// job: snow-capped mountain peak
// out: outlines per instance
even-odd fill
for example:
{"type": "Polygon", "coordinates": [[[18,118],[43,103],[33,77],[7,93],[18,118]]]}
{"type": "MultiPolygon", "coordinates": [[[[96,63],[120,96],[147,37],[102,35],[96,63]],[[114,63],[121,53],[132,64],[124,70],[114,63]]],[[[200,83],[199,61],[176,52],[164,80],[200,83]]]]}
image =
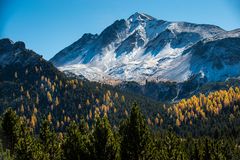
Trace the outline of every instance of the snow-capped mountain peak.
{"type": "Polygon", "coordinates": [[[143,13],[139,13],[137,12],[135,13],[128,18],[127,20],[132,23],[136,22],[137,21],[150,21],[155,20],[157,19],[149,15],[143,13]]]}
{"type": "MultiPolygon", "coordinates": [[[[206,73],[209,68],[205,69],[207,65],[212,66],[213,60],[210,59],[206,62],[201,60],[202,64],[196,63],[198,66],[193,65],[193,60],[196,56],[195,50],[200,50],[205,47],[204,45],[206,40],[218,41],[220,39],[225,39],[228,37],[235,37],[239,34],[238,30],[228,32],[217,26],[204,24],[197,24],[185,22],[171,22],[160,20],[146,14],[137,12],[126,19],[117,20],[98,35],[86,34],[81,38],[55,55],[50,61],[61,70],[71,71],[76,74],[80,74],[91,80],[98,81],[115,80],[145,82],[146,80],[163,81],[167,80],[180,82],[184,81],[194,74],[203,73],[210,80],[224,80],[225,71],[214,78],[211,77],[211,73],[219,71],[213,69],[210,73],[206,73]]],[[[237,46],[233,52],[238,55],[240,49],[237,46]]],[[[229,72],[228,76],[234,76],[239,73],[229,72]]],[[[207,54],[204,49],[201,54],[207,54]]],[[[226,48],[219,50],[227,50],[227,46],[223,46],[226,48]]],[[[235,45],[238,43],[238,40],[234,41],[235,45]]]]}

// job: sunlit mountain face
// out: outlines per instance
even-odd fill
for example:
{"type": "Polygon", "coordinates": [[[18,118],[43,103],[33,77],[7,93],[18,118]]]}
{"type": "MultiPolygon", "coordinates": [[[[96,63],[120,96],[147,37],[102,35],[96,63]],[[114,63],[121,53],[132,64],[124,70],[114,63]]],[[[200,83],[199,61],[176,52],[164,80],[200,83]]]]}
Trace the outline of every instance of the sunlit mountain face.
{"type": "Polygon", "coordinates": [[[239,46],[240,42],[240,30],[226,31],[218,26],[205,24],[197,24],[186,22],[171,22],[160,20],[146,14],[140,13],[135,13],[127,19],[118,20],[104,30],[99,35],[85,34],[78,40],[55,55],[50,61],[62,71],[68,71],[78,75],[81,75],[92,81],[108,82],[117,81],[117,83],[125,81],[134,81],[140,83],[144,83],[148,81],[158,82],[162,81],[183,82],[188,80],[195,75],[199,75],[209,82],[224,81],[229,78],[234,77],[238,77],[240,74],[239,66],[240,68],[240,50],[239,46]]]}

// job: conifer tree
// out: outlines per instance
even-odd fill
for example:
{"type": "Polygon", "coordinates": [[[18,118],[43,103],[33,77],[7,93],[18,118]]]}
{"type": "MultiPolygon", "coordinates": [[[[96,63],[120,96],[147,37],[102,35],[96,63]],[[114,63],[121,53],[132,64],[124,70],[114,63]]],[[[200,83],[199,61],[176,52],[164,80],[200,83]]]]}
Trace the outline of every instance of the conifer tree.
{"type": "Polygon", "coordinates": [[[63,145],[64,159],[68,160],[70,159],[74,159],[79,160],[81,159],[86,160],[91,159],[91,155],[92,151],[91,142],[88,134],[84,134],[80,132],[79,127],[75,122],[71,122],[70,126],[67,128],[67,132],[66,139],[63,145]]]}
{"type": "Polygon", "coordinates": [[[47,94],[47,98],[50,103],[52,102],[52,96],[50,92],[48,90],[47,94]]]}
{"type": "Polygon", "coordinates": [[[121,158],[124,159],[128,160],[151,159],[151,156],[155,156],[150,153],[151,152],[152,142],[150,135],[150,131],[143,116],[138,107],[135,103],[132,108],[130,117],[120,125],[120,134],[122,139],[121,142],[121,158]]]}
{"type": "Polygon", "coordinates": [[[26,127],[26,124],[23,122],[20,127],[21,129],[17,142],[15,145],[15,155],[18,160],[49,160],[49,155],[43,152],[43,146],[35,139],[30,131],[30,128],[26,127]]]}
{"type": "Polygon", "coordinates": [[[13,151],[15,143],[16,143],[19,137],[20,131],[20,121],[18,116],[17,116],[15,111],[14,111],[10,108],[8,109],[7,109],[5,113],[4,113],[2,126],[3,128],[4,133],[7,137],[8,141],[9,139],[10,145],[9,143],[9,148],[13,151]]]}
{"type": "Polygon", "coordinates": [[[13,157],[11,155],[9,150],[4,150],[2,143],[0,141],[0,159],[3,160],[13,160],[13,157]]]}
{"type": "Polygon", "coordinates": [[[40,141],[43,145],[43,148],[44,152],[48,153],[50,159],[53,160],[60,160],[62,156],[62,152],[59,140],[58,141],[57,135],[51,128],[50,123],[46,120],[44,120],[41,126],[40,131],[40,136],[39,134],[40,141]]]}
{"type": "Polygon", "coordinates": [[[93,134],[94,138],[94,158],[100,160],[115,160],[120,159],[119,150],[119,144],[115,137],[110,125],[110,124],[106,116],[105,115],[102,119],[98,118],[97,120],[95,129],[93,134]]]}
{"type": "Polygon", "coordinates": [[[163,141],[163,145],[164,155],[166,159],[187,159],[186,156],[185,152],[184,152],[182,144],[181,139],[172,133],[168,132],[168,133],[164,139],[163,141]]]}
{"type": "Polygon", "coordinates": [[[200,160],[201,158],[201,156],[199,152],[199,148],[195,142],[194,149],[194,153],[192,157],[192,158],[196,160],[200,160]]]}
{"type": "Polygon", "coordinates": [[[205,140],[204,153],[204,159],[206,159],[210,160],[211,158],[211,152],[209,147],[209,143],[210,143],[207,137],[205,140]]]}

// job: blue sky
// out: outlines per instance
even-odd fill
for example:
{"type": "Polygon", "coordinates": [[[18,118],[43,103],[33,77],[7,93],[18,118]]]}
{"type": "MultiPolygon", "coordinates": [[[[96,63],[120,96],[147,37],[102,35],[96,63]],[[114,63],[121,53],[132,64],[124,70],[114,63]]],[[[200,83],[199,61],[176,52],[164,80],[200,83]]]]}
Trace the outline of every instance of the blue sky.
{"type": "Polygon", "coordinates": [[[69,45],[81,37],[85,33],[99,33],[106,27],[118,19],[127,18],[132,14],[136,12],[146,13],[157,18],[170,21],[185,21],[199,23],[215,24],[227,30],[238,28],[240,28],[240,0],[0,0],[0,38],[9,38],[15,41],[24,41],[29,49],[31,49],[44,56],[45,59],[49,59],[60,50],[69,45]]]}

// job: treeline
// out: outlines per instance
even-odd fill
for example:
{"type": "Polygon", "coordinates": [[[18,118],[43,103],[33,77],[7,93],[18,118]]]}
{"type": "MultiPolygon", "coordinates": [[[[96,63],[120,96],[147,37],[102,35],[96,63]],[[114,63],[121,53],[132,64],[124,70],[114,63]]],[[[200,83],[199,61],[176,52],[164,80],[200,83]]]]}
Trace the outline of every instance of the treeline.
{"type": "Polygon", "coordinates": [[[90,129],[87,123],[82,118],[78,123],[75,121],[71,121],[65,132],[56,132],[51,123],[47,120],[42,120],[39,134],[35,134],[32,129],[32,128],[27,125],[26,121],[23,117],[19,117],[13,109],[8,109],[3,116],[2,120],[3,138],[3,145],[10,149],[12,158],[20,160],[63,160],[88,159],[92,160],[96,159],[101,160],[118,160],[122,159],[126,160],[163,159],[188,159],[192,160],[199,159],[209,160],[214,159],[240,159],[240,148],[232,139],[220,139],[216,140],[207,137],[197,138],[188,137],[184,138],[178,136],[169,131],[165,132],[152,133],[147,124],[146,120],[138,107],[134,104],[131,110],[129,117],[123,120],[118,128],[112,127],[108,120],[107,116],[95,118],[94,123],[90,129]]]}
{"type": "Polygon", "coordinates": [[[91,127],[94,117],[100,115],[101,117],[105,115],[108,116],[109,120],[112,125],[117,125],[121,121],[122,117],[127,117],[130,111],[130,106],[132,101],[136,101],[140,104],[141,108],[145,115],[151,115],[161,109],[162,111],[160,103],[145,98],[122,92],[111,86],[93,82],[82,79],[77,79],[80,77],[66,77],[65,75],[49,64],[39,60],[39,64],[28,66],[10,66],[2,70],[0,69],[0,93],[0,113],[10,106],[21,116],[26,118],[27,123],[31,124],[32,128],[37,132],[39,131],[41,119],[46,118],[54,126],[57,131],[64,131],[69,124],[70,121],[74,121],[79,122],[81,114],[91,127]]]}

